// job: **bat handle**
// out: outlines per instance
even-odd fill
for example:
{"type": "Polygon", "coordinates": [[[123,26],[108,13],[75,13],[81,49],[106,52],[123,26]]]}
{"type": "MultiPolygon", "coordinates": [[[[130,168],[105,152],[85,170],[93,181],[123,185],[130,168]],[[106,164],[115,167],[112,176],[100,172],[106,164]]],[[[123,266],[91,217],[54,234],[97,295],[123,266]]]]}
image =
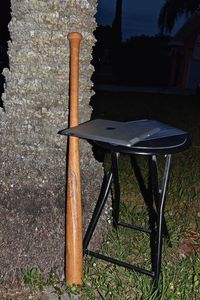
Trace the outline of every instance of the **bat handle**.
{"type": "MultiPolygon", "coordinates": [[[[77,285],[82,285],[83,267],[83,247],[82,243],[83,239],[82,234],[82,214],[81,193],[80,170],[79,145],[77,137],[69,137],[68,142],[68,154],[67,177],[67,187],[66,210],[66,264],[65,268],[66,282],[70,285],[74,284],[77,285]]],[[[78,124],[78,98],[79,66],[79,53],[81,37],[81,33],[73,32],[68,34],[68,36],[70,47],[70,88],[69,111],[69,123],[70,127],[77,126],[78,124]]]]}

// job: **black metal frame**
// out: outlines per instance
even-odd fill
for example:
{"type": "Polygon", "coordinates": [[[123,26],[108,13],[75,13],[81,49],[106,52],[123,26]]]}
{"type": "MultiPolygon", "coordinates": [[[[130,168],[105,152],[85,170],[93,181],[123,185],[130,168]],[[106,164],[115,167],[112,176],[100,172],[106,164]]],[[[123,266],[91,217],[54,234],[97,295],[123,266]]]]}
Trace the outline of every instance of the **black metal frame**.
{"type": "Polygon", "coordinates": [[[143,178],[140,172],[134,156],[132,156],[132,164],[135,171],[136,177],[138,180],[141,192],[148,209],[149,215],[149,228],[145,229],[133,224],[128,224],[119,220],[120,198],[120,188],[118,170],[118,160],[120,156],[120,153],[111,151],[111,157],[112,163],[110,172],[104,175],[103,181],[98,199],[90,222],[85,235],[83,243],[84,254],[87,254],[95,257],[124,267],[131,270],[145,274],[152,277],[153,281],[153,287],[157,289],[161,267],[163,234],[169,237],[164,218],[164,211],[167,188],[170,174],[171,158],[171,154],[165,155],[165,164],[163,173],[160,187],[159,180],[157,162],[157,158],[155,154],[148,155],[149,159],[149,183],[147,188],[145,187],[143,178]],[[108,197],[112,182],[114,186],[114,195],[112,203],[113,213],[113,223],[114,227],[121,226],[133,229],[148,234],[150,238],[151,255],[152,265],[152,270],[148,270],[116,259],[111,257],[107,256],[88,250],[88,246],[108,197]]]}

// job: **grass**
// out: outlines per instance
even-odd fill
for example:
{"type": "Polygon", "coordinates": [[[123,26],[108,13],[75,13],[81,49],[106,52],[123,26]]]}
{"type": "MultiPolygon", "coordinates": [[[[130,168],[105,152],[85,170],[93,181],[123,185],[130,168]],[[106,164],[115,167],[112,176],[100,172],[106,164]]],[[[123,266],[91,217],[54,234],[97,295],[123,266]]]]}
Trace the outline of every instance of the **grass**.
{"type": "MultiPolygon", "coordinates": [[[[165,217],[172,245],[171,248],[165,239],[163,252],[162,273],[159,285],[159,293],[153,293],[151,289],[151,279],[147,276],[129,271],[123,268],[92,258],[86,258],[84,283],[83,287],[73,288],[72,293],[79,293],[82,300],[112,299],[117,300],[196,300],[200,299],[200,208],[200,133],[199,110],[199,99],[195,96],[182,96],[128,93],[107,93],[103,92],[98,94],[90,101],[93,108],[93,118],[101,118],[125,121],[144,118],[155,119],[165,122],[190,132],[193,145],[189,150],[173,156],[173,165],[165,212],[165,217]]],[[[133,262],[142,267],[150,268],[150,261],[149,240],[146,235],[129,229],[119,228],[116,232],[113,228],[105,238],[101,252],[129,262],[133,262]]],[[[148,216],[146,208],[140,195],[138,186],[128,156],[122,156],[119,164],[122,200],[121,207],[121,218],[142,226],[148,226],[148,216]]],[[[42,287],[48,285],[55,287],[59,296],[63,290],[63,284],[50,275],[50,279],[44,281],[39,274],[31,274],[26,272],[26,284],[42,287]]],[[[139,157],[139,164],[145,177],[147,168],[146,160],[139,157]]],[[[109,156],[106,155],[105,166],[109,163],[109,156]]],[[[160,157],[158,162],[162,167],[163,161],[160,157]]],[[[64,286],[69,291],[69,287],[64,286]]]]}
{"type": "MultiPolygon", "coordinates": [[[[85,272],[85,285],[82,291],[82,299],[146,299],[193,300],[200,299],[200,226],[200,141],[199,100],[197,96],[183,96],[130,93],[113,93],[101,92],[94,96],[91,102],[93,109],[93,118],[101,118],[125,121],[145,118],[158,120],[173,125],[189,132],[191,136],[193,145],[189,150],[173,156],[173,166],[165,212],[165,216],[172,246],[171,248],[165,240],[164,245],[162,271],[158,294],[152,294],[150,280],[147,276],[128,271],[123,268],[100,261],[92,259],[85,272]]],[[[149,252],[149,242],[146,235],[128,229],[120,228],[117,231],[113,230],[109,233],[103,245],[102,252],[129,262],[134,262],[142,267],[150,267],[149,252]]],[[[147,212],[134,177],[129,157],[123,156],[119,164],[122,202],[121,206],[122,218],[143,226],[147,225],[147,212]]],[[[139,157],[139,163],[144,174],[147,168],[145,159],[139,157]]],[[[162,166],[162,157],[159,162],[162,166]]]]}
{"type": "Polygon", "coordinates": [[[45,288],[50,287],[51,287],[50,292],[52,296],[54,300],[56,296],[58,300],[61,300],[63,295],[76,295],[80,292],[76,286],[68,286],[65,282],[60,280],[58,274],[57,276],[56,272],[52,271],[47,275],[49,276],[44,276],[37,268],[33,268],[31,269],[24,269],[22,270],[24,282],[25,285],[28,286],[30,291],[27,300],[36,299],[34,298],[40,299],[40,296],[39,298],[37,297],[40,292],[44,291],[45,288]]]}
{"type": "MultiPolygon", "coordinates": [[[[200,258],[199,254],[200,246],[199,226],[200,216],[199,198],[200,194],[200,176],[200,152],[195,148],[178,155],[174,161],[165,216],[170,236],[170,240],[172,244],[172,249],[165,241],[164,245],[162,271],[162,275],[159,287],[159,296],[153,295],[151,289],[150,280],[147,276],[134,273],[119,267],[96,260],[92,259],[90,265],[86,270],[86,288],[81,299],[146,299],[193,300],[200,299],[200,258]],[[93,289],[93,296],[88,297],[87,290],[93,289]],[[98,295],[99,289],[102,295],[98,295]]],[[[119,228],[119,231],[112,230],[107,237],[103,246],[102,252],[107,254],[129,262],[134,262],[140,266],[150,268],[149,240],[145,234],[137,233],[129,229],[119,228]]],[[[138,188],[131,169],[128,157],[123,157],[120,163],[121,175],[120,180],[122,184],[122,206],[121,204],[122,218],[130,222],[134,222],[142,226],[148,225],[144,220],[148,220],[147,213],[141,197],[138,196],[138,188]],[[128,180],[128,192],[124,190],[124,185],[126,180],[128,180]]],[[[145,164],[142,160],[140,163],[145,171],[145,164]]]]}

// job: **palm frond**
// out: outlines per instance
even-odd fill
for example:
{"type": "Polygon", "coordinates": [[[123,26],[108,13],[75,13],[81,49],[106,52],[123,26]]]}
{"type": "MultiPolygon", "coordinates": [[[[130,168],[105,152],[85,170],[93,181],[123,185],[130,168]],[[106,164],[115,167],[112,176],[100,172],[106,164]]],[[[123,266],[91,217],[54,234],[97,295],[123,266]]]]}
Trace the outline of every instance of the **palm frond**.
{"type": "Polygon", "coordinates": [[[182,16],[184,15],[189,16],[197,10],[200,4],[200,0],[166,0],[160,11],[158,22],[159,28],[161,33],[167,32],[171,32],[174,26],[176,21],[182,16]]]}

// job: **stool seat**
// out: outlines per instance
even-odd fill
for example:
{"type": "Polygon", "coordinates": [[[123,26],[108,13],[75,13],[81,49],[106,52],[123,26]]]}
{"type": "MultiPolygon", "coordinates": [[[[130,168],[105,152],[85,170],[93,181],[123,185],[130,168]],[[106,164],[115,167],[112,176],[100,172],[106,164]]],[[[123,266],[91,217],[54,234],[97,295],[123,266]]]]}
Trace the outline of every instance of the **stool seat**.
{"type": "Polygon", "coordinates": [[[88,122],[83,123],[76,127],[63,130],[59,132],[60,134],[76,136],[87,140],[107,150],[120,153],[135,154],[147,155],[172,154],[184,151],[191,146],[191,141],[188,133],[172,126],[158,121],[146,119],[127,122],[119,122],[107,120],[96,119],[88,122]]]}
{"type": "Polygon", "coordinates": [[[130,154],[150,155],[169,154],[173,154],[184,151],[184,150],[188,149],[191,145],[191,140],[187,132],[185,134],[170,136],[160,138],[144,140],[139,142],[133,146],[132,147],[120,146],[108,143],[94,141],[96,145],[100,146],[100,147],[108,150],[114,152],[130,154]]]}

